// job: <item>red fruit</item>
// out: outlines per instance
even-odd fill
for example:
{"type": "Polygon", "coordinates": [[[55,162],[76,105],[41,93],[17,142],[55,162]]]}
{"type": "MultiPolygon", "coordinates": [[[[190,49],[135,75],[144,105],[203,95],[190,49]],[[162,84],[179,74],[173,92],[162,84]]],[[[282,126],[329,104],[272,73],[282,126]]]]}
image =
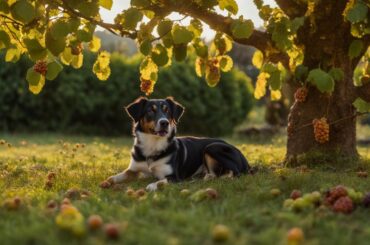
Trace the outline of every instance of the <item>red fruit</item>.
{"type": "Polygon", "coordinates": [[[330,191],[330,196],[331,196],[337,199],[341,197],[349,195],[348,194],[347,189],[343,186],[341,185],[339,185],[335,187],[330,191]]]}
{"type": "Polygon", "coordinates": [[[363,200],[363,205],[368,208],[370,207],[370,192],[366,194],[363,200]]]}
{"type": "Polygon", "coordinates": [[[105,230],[105,234],[106,234],[108,238],[113,239],[117,239],[119,236],[119,229],[117,225],[115,224],[106,224],[104,230],[105,230]]]}
{"type": "Polygon", "coordinates": [[[143,189],[139,189],[136,191],[136,195],[139,197],[144,196],[146,193],[147,192],[143,189]]]}
{"type": "Polygon", "coordinates": [[[352,212],[354,208],[353,202],[352,201],[349,197],[345,196],[342,197],[341,197],[334,203],[333,210],[334,212],[348,214],[352,212]]]}
{"type": "Polygon", "coordinates": [[[217,199],[219,196],[218,192],[214,189],[212,188],[208,188],[206,189],[206,193],[208,197],[208,198],[213,199],[217,199]]]}
{"type": "Polygon", "coordinates": [[[296,101],[299,102],[305,102],[308,92],[308,89],[306,87],[302,87],[297,89],[294,95],[296,101]]]}
{"type": "Polygon", "coordinates": [[[56,173],[54,172],[49,172],[47,176],[48,181],[49,180],[51,180],[55,179],[56,175],[56,173]]]}
{"type": "Polygon", "coordinates": [[[91,215],[88,219],[88,227],[92,230],[96,230],[100,228],[103,224],[103,222],[102,218],[98,215],[91,215]]]}
{"type": "Polygon", "coordinates": [[[294,200],[300,197],[302,197],[302,195],[301,191],[297,190],[293,190],[290,195],[290,198],[294,200]]]}
{"type": "Polygon", "coordinates": [[[104,189],[109,188],[110,188],[112,184],[108,181],[104,181],[100,183],[100,187],[102,188],[106,188],[104,189]]]}
{"type": "Polygon", "coordinates": [[[58,205],[56,201],[54,200],[50,200],[47,205],[48,210],[49,209],[53,209],[57,208],[58,205]]]}
{"type": "Polygon", "coordinates": [[[45,76],[47,71],[47,65],[46,61],[40,60],[36,62],[33,68],[34,71],[41,74],[41,75],[45,76]]]}
{"type": "Polygon", "coordinates": [[[322,144],[328,142],[329,140],[329,125],[326,118],[324,117],[320,118],[322,119],[314,119],[312,123],[313,123],[315,140],[320,143],[322,144]]]}

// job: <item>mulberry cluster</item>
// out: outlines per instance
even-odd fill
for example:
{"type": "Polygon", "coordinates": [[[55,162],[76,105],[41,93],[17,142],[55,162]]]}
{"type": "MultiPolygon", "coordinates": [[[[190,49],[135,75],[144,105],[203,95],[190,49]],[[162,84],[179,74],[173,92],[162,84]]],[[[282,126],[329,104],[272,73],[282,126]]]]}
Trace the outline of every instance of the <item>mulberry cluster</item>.
{"type": "Polygon", "coordinates": [[[40,60],[36,62],[33,68],[34,71],[41,74],[41,75],[45,76],[47,71],[47,65],[46,61],[40,60]]]}
{"type": "Polygon", "coordinates": [[[140,82],[140,87],[141,91],[145,93],[147,96],[154,92],[154,86],[155,82],[151,80],[147,80],[142,78],[140,78],[141,84],[140,82]]]}
{"type": "Polygon", "coordinates": [[[298,102],[305,102],[308,92],[308,89],[305,87],[301,87],[297,89],[294,95],[295,100],[298,102]]]}
{"type": "Polygon", "coordinates": [[[346,197],[348,194],[347,190],[344,186],[340,185],[337,186],[333,188],[328,192],[326,196],[325,203],[330,206],[334,204],[338,199],[342,197],[346,197]]]}
{"type": "Polygon", "coordinates": [[[313,122],[314,131],[315,139],[318,142],[322,144],[325,143],[329,141],[329,125],[326,118],[324,117],[320,119],[314,119],[313,122]]]}

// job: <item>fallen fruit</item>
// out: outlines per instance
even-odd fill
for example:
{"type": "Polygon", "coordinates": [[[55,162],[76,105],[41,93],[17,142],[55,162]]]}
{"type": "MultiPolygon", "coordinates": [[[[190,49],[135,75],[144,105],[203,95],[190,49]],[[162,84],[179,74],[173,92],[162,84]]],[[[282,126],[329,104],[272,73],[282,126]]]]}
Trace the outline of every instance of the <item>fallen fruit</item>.
{"type": "Polygon", "coordinates": [[[107,181],[104,181],[100,183],[100,187],[102,188],[106,188],[104,189],[109,188],[110,188],[112,184],[111,183],[107,181]]]}
{"type": "Polygon", "coordinates": [[[295,227],[291,229],[288,232],[287,236],[288,244],[299,244],[303,242],[304,238],[304,234],[301,228],[295,227]]]}
{"type": "Polygon", "coordinates": [[[47,208],[49,209],[53,209],[57,208],[58,205],[56,201],[54,200],[50,200],[47,204],[47,208]]]}
{"type": "Polygon", "coordinates": [[[230,231],[228,227],[224,225],[220,224],[219,224],[215,226],[214,226],[212,230],[212,239],[219,242],[228,240],[230,237],[230,231]]]}
{"type": "Polygon", "coordinates": [[[138,189],[135,194],[139,197],[141,197],[145,195],[146,193],[146,191],[145,190],[141,188],[142,189],[138,189]]]}
{"type": "Polygon", "coordinates": [[[208,198],[213,199],[217,199],[219,196],[218,192],[214,189],[212,188],[208,188],[206,189],[206,193],[208,197],[208,198]]]}
{"type": "Polygon", "coordinates": [[[368,193],[367,193],[363,199],[363,205],[368,208],[369,206],[370,208],[370,192],[368,193]]]}
{"type": "Polygon", "coordinates": [[[74,200],[80,199],[81,198],[81,194],[79,189],[75,188],[70,188],[72,189],[67,190],[65,194],[63,195],[67,198],[74,200]]]}
{"type": "Polygon", "coordinates": [[[129,188],[126,190],[126,195],[130,197],[132,197],[136,195],[135,191],[133,189],[129,188]]]}
{"type": "Polygon", "coordinates": [[[207,198],[208,196],[207,192],[203,189],[199,190],[192,194],[190,197],[191,200],[194,201],[198,202],[203,200],[207,198]]]}
{"type": "Polygon", "coordinates": [[[183,189],[180,191],[180,195],[184,197],[186,197],[190,195],[191,193],[192,192],[188,189],[183,189]]]}
{"type": "Polygon", "coordinates": [[[111,239],[117,239],[119,236],[119,229],[117,225],[115,224],[106,224],[104,228],[106,236],[111,239]]]}
{"type": "Polygon", "coordinates": [[[44,188],[47,189],[51,189],[53,186],[53,181],[49,180],[48,179],[45,183],[44,188]]]}
{"type": "Polygon", "coordinates": [[[270,190],[270,194],[274,196],[279,196],[281,194],[281,190],[277,188],[274,188],[270,190]]]}
{"type": "Polygon", "coordinates": [[[349,197],[345,196],[344,197],[340,197],[334,204],[333,207],[333,211],[339,213],[348,214],[352,212],[354,208],[353,202],[352,201],[349,197]]]}
{"type": "Polygon", "coordinates": [[[65,198],[62,200],[62,204],[69,205],[71,204],[71,200],[69,198],[65,198]]]}
{"type": "Polygon", "coordinates": [[[365,171],[359,171],[358,173],[357,171],[357,176],[361,178],[367,178],[368,177],[368,173],[365,171]]]}
{"type": "Polygon", "coordinates": [[[54,172],[49,172],[47,176],[48,181],[49,180],[51,180],[55,179],[56,175],[56,173],[54,172]]]}
{"type": "Polygon", "coordinates": [[[88,219],[88,225],[89,229],[93,230],[97,230],[98,229],[103,225],[103,221],[101,217],[98,215],[91,215],[88,219]]]}
{"type": "Polygon", "coordinates": [[[290,198],[294,200],[300,197],[302,197],[302,195],[301,191],[297,190],[293,190],[290,195],[290,198]]]}

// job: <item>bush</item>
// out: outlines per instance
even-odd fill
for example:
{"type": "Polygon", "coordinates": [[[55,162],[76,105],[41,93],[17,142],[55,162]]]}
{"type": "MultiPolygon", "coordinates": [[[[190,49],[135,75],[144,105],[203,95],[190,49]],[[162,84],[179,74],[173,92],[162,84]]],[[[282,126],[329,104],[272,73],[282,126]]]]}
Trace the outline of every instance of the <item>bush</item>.
{"type": "MultiPolygon", "coordinates": [[[[85,54],[84,66],[77,71],[67,66],[55,81],[47,81],[42,92],[37,96],[30,93],[25,78],[26,69],[33,65],[24,57],[18,64],[9,64],[2,61],[0,68],[0,99],[2,103],[0,107],[0,128],[4,131],[56,131],[70,133],[117,135],[130,133],[131,121],[122,108],[141,95],[138,81],[140,57],[126,58],[116,55],[112,55],[111,66],[112,73],[107,82],[100,82],[91,71],[95,56],[91,54],[85,54]]],[[[220,84],[215,88],[209,88],[204,81],[196,76],[191,59],[186,62],[173,64],[170,68],[164,68],[160,73],[152,98],[162,98],[171,95],[187,108],[179,126],[180,133],[188,133],[215,136],[228,134],[232,132],[233,128],[245,119],[252,106],[252,97],[250,79],[243,73],[237,70],[223,74],[220,84]]],[[[1,60],[5,60],[2,54],[1,60]]]]}

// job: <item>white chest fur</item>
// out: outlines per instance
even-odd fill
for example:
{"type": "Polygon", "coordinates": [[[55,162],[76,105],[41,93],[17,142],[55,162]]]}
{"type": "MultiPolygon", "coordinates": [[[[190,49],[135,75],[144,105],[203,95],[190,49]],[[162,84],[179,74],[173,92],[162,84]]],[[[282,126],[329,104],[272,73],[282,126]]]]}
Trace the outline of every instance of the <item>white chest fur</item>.
{"type": "Polygon", "coordinates": [[[142,154],[146,157],[155,155],[164,150],[168,147],[168,141],[167,137],[162,137],[150,134],[146,134],[141,132],[137,132],[136,134],[137,138],[135,140],[135,144],[141,148],[142,154]]]}
{"type": "Polygon", "coordinates": [[[142,172],[148,174],[150,174],[159,179],[162,179],[169,175],[173,173],[173,170],[170,164],[168,164],[169,161],[171,157],[171,155],[148,163],[147,161],[136,162],[133,158],[130,164],[129,169],[134,171],[137,172],[142,172]]]}

